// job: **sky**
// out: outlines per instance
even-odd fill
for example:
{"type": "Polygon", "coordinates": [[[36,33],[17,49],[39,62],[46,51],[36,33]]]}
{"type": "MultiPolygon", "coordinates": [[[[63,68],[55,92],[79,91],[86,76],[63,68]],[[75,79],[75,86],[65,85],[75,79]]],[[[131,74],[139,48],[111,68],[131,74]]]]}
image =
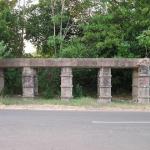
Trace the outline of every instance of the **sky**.
{"type": "MultiPolygon", "coordinates": [[[[25,47],[24,48],[25,53],[35,53],[36,52],[36,48],[30,41],[24,40],[25,47]]],[[[24,3],[24,1],[26,5],[28,0],[20,0],[20,3],[21,7],[24,3]]],[[[38,3],[38,0],[32,0],[33,5],[34,4],[38,3]]],[[[18,3],[19,5],[19,2],[18,3]]],[[[18,0],[18,1],[19,1],[19,0],[18,0]]]]}
{"type": "MultiPolygon", "coordinates": [[[[18,4],[19,2],[20,1],[20,5],[22,6],[25,2],[26,5],[29,0],[24,0],[18,0],[18,4]]],[[[39,0],[31,0],[29,1],[32,1],[33,5],[34,4],[38,3],[39,0]]]]}

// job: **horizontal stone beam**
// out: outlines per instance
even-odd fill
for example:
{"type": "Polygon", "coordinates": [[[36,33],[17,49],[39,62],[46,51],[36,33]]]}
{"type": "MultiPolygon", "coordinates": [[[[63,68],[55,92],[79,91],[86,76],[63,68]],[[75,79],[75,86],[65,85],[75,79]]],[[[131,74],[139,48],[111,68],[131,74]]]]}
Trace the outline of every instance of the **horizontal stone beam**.
{"type": "MultiPolygon", "coordinates": [[[[72,58],[51,58],[30,58],[32,59],[24,58],[17,58],[13,59],[0,59],[0,68],[17,67],[15,68],[22,67],[31,67],[35,68],[40,67],[63,67],[82,68],[98,68],[102,67],[119,68],[137,68],[140,62],[144,61],[143,60],[141,57],[141,59],[133,58],[135,59],[121,58],[76,58],[78,59],[72,58]]],[[[147,62],[150,66],[150,59],[147,59],[147,62]]]]}

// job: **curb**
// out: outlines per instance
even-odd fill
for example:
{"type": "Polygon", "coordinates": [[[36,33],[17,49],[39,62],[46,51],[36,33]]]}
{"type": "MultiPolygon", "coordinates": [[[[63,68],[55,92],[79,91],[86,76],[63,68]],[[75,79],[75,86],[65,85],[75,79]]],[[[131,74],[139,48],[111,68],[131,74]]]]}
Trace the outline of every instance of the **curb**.
{"type": "Polygon", "coordinates": [[[18,105],[20,106],[16,105],[0,105],[0,110],[27,110],[44,111],[80,111],[87,112],[85,111],[96,112],[121,112],[119,111],[128,112],[150,112],[150,110],[148,109],[135,109],[113,108],[105,107],[107,108],[98,108],[82,107],[73,106],[55,105],[18,105]]]}

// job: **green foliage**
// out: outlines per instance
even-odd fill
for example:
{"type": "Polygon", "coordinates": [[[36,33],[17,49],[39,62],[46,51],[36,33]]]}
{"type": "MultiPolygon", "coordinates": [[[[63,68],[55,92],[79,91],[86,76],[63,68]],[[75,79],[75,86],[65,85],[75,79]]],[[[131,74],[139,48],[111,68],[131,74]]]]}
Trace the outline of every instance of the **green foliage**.
{"type": "Polygon", "coordinates": [[[66,25],[67,26],[69,15],[65,11],[62,15],[61,12],[61,2],[57,0],[55,1],[43,0],[45,1],[41,0],[39,2],[39,4],[33,5],[26,10],[27,19],[26,26],[26,39],[31,40],[32,43],[37,46],[38,50],[38,53],[42,55],[49,55],[49,57],[50,57],[57,54],[56,51],[58,51],[60,48],[60,44],[63,39],[59,32],[61,32],[62,35],[62,31],[60,31],[60,30],[61,22],[64,29],[66,25]]]}
{"type": "Polygon", "coordinates": [[[66,44],[62,50],[59,55],[59,57],[76,58],[83,58],[87,56],[88,58],[88,53],[85,52],[87,52],[86,49],[85,45],[78,39],[73,39],[75,40],[71,40],[73,41],[71,42],[66,43],[66,44]]]}
{"type": "Polygon", "coordinates": [[[3,58],[9,56],[9,53],[6,52],[6,46],[5,46],[3,41],[1,42],[0,43],[0,58],[3,58]]]}
{"type": "Polygon", "coordinates": [[[33,5],[30,7],[26,9],[26,14],[27,18],[26,25],[26,39],[30,40],[32,43],[38,47],[38,53],[43,56],[48,55],[50,56],[48,57],[56,57],[60,56],[60,53],[62,53],[62,49],[65,49],[66,46],[72,37],[76,36],[79,32],[77,24],[82,21],[84,22],[89,16],[87,13],[87,9],[90,7],[91,3],[89,0],[82,0],[84,1],[76,0],[64,0],[66,1],[55,0],[49,1],[51,0],[39,0],[39,4],[33,5]]]}
{"type": "MultiPolygon", "coordinates": [[[[83,51],[83,54],[86,57],[144,57],[145,55],[145,51],[139,43],[137,39],[137,35],[138,36],[145,30],[150,26],[150,19],[149,21],[150,13],[150,7],[147,7],[150,5],[150,1],[145,1],[141,0],[137,1],[129,0],[131,1],[114,1],[96,2],[97,5],[100,6],[98,10],[96,9],[94,14],[90,18],[80,25],[80,34],[74,39],[78,38],[77,45],[79,44],[78,41],[80,41],[80,43],[84,49],[82,49],[78,48],[83,51]],[[106,11],[101,11],[100,7],[101,8],[106,11]]],[[[75,48],[70,48],[70,45],[76,45],[74,41],[77,41],[73,39],[73,40],[69,41],[68,45],[66,45],[64,54],[67,58],[69,54],[73,54],[75,53],[71,51],[77,51],[73,49],[75,48]]],[[[80,56],[82,52],[79,52],[79,58],[80,56]]],[[[147,38],[147,43],[143,45],[145,45],[148,43],[147,38]]],[[[145,38],[144,41],[145,43],[145,38]]]]}
{"type": "Polygon", "coordinates": [[[18,18],[20,17],[19,12],[16,10],[14,8],[16,1],[16,0],[9,1],[3,0],[1,0],[0,3],[0,41],[3,41],[5,46],[7,46],[5,50],[6,53],[9,53],[9,57],[21,57],[23,53],[22,46],[23,48],[23,44],[21,39],[21,35],[20,31],[22,27],[21,26],[21,22],[19,22],[18,18]]]}
{"type": "Polygon", "coordinates": [[[58,69],[50,69],[46,68],[48,69],[40,69],[38,75],[39,87],[39,91],[40,95],[46,98],[53,98],[57,96],[58,95],[60,95],[60,76],[59,78],[60,74],[60,70],[58,69]]]}
{"type": "Polygon", "coordinates": [[[122,43],[119,45],[116,57],[120,57],[129,58],[134,58],[134,54],[131,52],[129,52],[130,46],[131,45],[126,42],[125,42],[123,43],[122,43]]]}
{"type": "Polygon", "coordinates": [[[141,46],[145,48],[145,55],[146,57],[150,56],[150,30],[146,30],[142,32],[137,38],[138,41],[140,46],[141,46]]]}
{"type": "Polygon", "coordinates": [[[79,84],[78,83],[75,87],[74,94],[75,97],[83,97],[83,90],[81,85],[79,84]]]}
{"type": "Polygon", "coordinates": [[[51,17],[52,23],[55,23],[56,26],[59,26],[61,22],[61,18],[62,19],[64,24],[65,23],[68,21],[68,16],[69,18],[68,14],[65,14],[61,16],[62,15],[58,13],[57,15],[51,17]]]}
{"type": "Polygon", "coordinates": [[[74,90],[74,94],[78,96],[82,95],[83,96],[91,96],[96,97],[97,95],[97,78],[98,70],[96,69],[89,69],[85,68],[87,69],[74,69],[73,72],[73,80],[74,90]]]}
{"type": "MultiPolygon", "coordinates": [[[[50,49],[52,50],[48,52],[52,54],[49,55],[53,56],[54,55],[56,57],[54,54],[55,54],[55,50],[54,52],[55,48],[57,50],[59,50],[60,45],[63,41],[63,38],[59,36],[49,36],[47,44],[48,44],[49,49],[50,49]]],[[[57,52],[56,53],[57,55],[57,52]]]]}
{"type": "Polygon", "coordinates": [[[112,69],[112,95],[118,95],[125,94],[123,93],[130,95],[131,97],[132,85],[132,69],[123,69],[125,70],[119,69],[112,69]]]}
{"type": "Polygon", "coordinates": [[[21,95],[22,91],[22,74],[20,69],[6,69],[5,72],[5,83],[4,94],[9,95],[21,95]]]}
{"type": "Polygon", "coordinates": [[[119,46],[122,42],[121,33],[119,30],[119,26],[111,24],[112,16],[110,15],[97,15],[93,16],[88,24],[82,26],[84,35],[83,35],[82,39],[85,44],[87,48],[87,50],[91,55],[91,57],[112,57],[116,55],[117,54],[117,50],[119,46]]]}

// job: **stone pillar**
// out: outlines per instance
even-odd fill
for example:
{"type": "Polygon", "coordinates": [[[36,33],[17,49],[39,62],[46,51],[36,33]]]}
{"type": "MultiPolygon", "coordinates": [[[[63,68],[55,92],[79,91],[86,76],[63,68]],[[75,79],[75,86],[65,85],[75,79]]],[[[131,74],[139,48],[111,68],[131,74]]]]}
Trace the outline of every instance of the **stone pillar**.
{"type": "Polygon", "coordinates": [[[135,102],[139,101],[138,100],[138,69],[134,69],[132,73],[132,100],[135,102]]]}
{"type": "Polygon", "coordinates": [[[0,69],[0,96],[2,94],[4,87],[4,74],[3,69],[0,69]]]}
{"type": "Polygon", "coordinates": [[[32,68],[28,67],[24,67],[22,73],[22,79],[23,93],[23,97],[32,98],[36,95],[38,94],[38,90],[37,86],[38,86],[37,82],[36,71],[32,68]]]}
{"type": "Polygon", "coordinates": [[[138,69],[138,103],[149,103],[150,101],[150,69],[149,65],[140,65],[138,69]]]}
{"type": "Polygon", "coordinates": [[[111,94],[111,68],[104,67],[100,69],[98,73],[98,88],[97,86],[98,90],[98,102],[101,103],[106,103],[111,102],[111,97],[112,99],[111,94]]]}
{"type": "Polygon", "coordinates": [[[72,79],[73,75],[72,77],[72,68],[68,67],[65,67],[61,69],[61,99],[64,100],[68,101],[69,100],[73,98],[72,91],[73,86],[72,79]]]}
{"type": "Polygon", "coordinates": [[[35,96],[39,95],[38,94],[38,77],[36,69],[34,69],[34,85],[35,89],[34,87],[35,92],[35,96]]]}

